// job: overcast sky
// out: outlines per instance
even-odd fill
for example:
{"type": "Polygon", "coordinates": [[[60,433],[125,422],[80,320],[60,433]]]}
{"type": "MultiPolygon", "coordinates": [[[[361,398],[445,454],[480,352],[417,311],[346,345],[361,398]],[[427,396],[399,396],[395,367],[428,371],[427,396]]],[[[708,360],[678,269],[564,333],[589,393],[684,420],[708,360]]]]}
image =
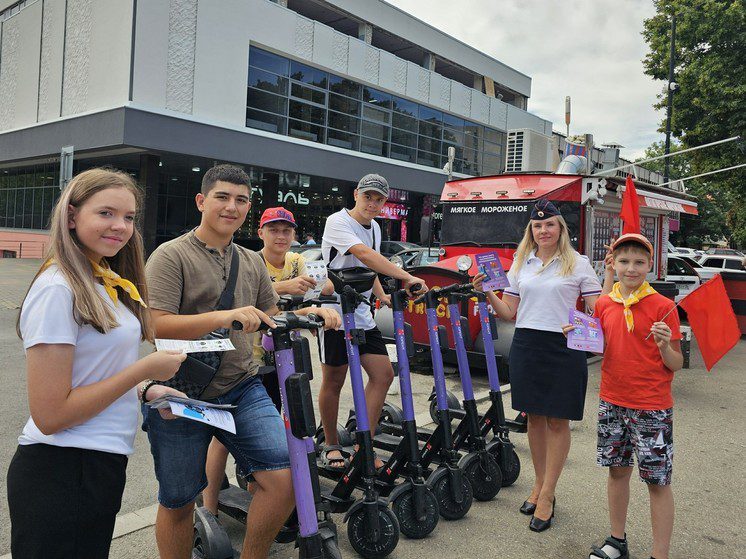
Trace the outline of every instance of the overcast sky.
{"type": "Polygon", "coordinates": [[[532,83],[529,111],[553,122],[554,130],[565,132],[564,101],[566,94],[572,97],[571,134],[592,133],[596,144],[615,142],[623,145],[622,156],[635,159],[654,141],[664,138],[656,131],[664,114],[651,108],[664,82],[655,82],[643,73],[642,61],[648,49],[641,34],[644,19],[655,13],[650,0],[577,0],[571,3],[552,0],[386,0],[405,11],[531,77],[532,83]]]}

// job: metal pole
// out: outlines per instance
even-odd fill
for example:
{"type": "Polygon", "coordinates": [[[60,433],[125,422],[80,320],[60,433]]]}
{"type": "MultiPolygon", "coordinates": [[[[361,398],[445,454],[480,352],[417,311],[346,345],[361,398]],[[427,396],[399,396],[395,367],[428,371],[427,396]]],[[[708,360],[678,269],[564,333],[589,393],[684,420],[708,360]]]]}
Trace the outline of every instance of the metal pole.
{"type": "Polygon", "coordinates": [[[746,163],[733,166],[712,171],[699,174],[688,177],[673,180],[666,183],[662,183],[654,186],[658,186],[659,187],[674,183],[687,181],[702,177],[716,174],[740,168],[746,167],[746,163]]]}
{"type": "MultiPolygon", "coordinates": [[[[670,154],[670,146],[671,126],[673,103],[674,88],[671,86],[674,82],[675,54],[675,43],[676,21],[674,12],[671,17],[671,35],[669,61],[668,90],[667,95],[667,108],[665,148],[664,155],[670,154]]],[[[670,160],[666,158],[664,164],[664,183],[669,182],[669,176],[670,160]]]]}

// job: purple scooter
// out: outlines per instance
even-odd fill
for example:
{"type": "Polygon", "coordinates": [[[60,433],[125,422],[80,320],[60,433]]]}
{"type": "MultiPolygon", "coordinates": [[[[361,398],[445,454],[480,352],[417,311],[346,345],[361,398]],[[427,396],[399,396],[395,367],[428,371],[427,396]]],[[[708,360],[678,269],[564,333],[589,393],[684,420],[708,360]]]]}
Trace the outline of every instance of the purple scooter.
{"type": "MultiPolygon", "coordinates": [[[[313,438],[316,428],[309,378],[296,361],[295,349],[300,345],[298,329],[316,330],[324,324],[316,315],[298,316],[292,313],[272,317],[276,326],[263,335],[262,344],[265,350],[274,353],[275,363],[281,395],[293,487],[295,495],[298,528],[296,542],[299,552],[298,559],[342,559],[338,548],[336,527],[330,515],[330,507],[324,500],[319,487],[315,448],[313,438]]],[[[193,553],[193,558],[220,559],[233,556],[229,541],[226,547],[227,534],[214,521],[214,517],[199,508],[195,528],[200,534],[200,541],[193,553]]],[[[242,329],[241,322],[233,322],[234,329],[242,329]]],[[[267,326],[263,324],[259,330],[266,330],[267,326]]]]}

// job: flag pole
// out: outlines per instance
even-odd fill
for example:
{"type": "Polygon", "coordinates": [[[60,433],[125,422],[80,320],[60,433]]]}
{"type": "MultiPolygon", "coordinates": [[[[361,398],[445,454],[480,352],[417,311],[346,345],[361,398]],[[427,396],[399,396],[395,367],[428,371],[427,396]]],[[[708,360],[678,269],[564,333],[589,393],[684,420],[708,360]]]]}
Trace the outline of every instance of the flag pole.
{"type": "MultiPolygon", "coordinates": [[[[679,303],[681,302],[680,300],[679,302],[675,304],[675,306],[668,311],[662,318],[657,321],[659,322],[665,320],[671,313],[672,312],[679,307],[679,303]]],[[[648,340],[652,334],[652,330],[645,338],[644,340],[648,340]]],[[[685,297],[681,299],[683,301],[685,297]]]]}

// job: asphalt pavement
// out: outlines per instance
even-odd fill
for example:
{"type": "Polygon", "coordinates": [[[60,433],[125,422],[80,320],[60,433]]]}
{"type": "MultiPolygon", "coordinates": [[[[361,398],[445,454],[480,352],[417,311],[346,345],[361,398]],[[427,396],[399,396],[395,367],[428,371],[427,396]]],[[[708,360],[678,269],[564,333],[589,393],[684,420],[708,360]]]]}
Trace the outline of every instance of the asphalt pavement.
{"type": "MultiPolygon", "coordinates": [[[[677,373],[673,388],[675,403],[675,453],[673,485],[676,502],[676,518],[671,558],[739,557],[743,533],[737,512],[745,497],[745,414],[742,399],[746,383],[746,339],[742,341],[708,374],[694,343],[690,368],[677,373]]],[[[601,363],[589,365],[589,380],[584,419],[573,423],[572,446],[557,492],[556,516],[551,529],[539,535],[528,530],[528,519],[517,510],[530,491],[534,478],[525,434],[512,434],[523,470],[515,485],[502,489],[492,502],[474,504],[467,517],[453,523],[441,520],[436,531],[424,540],[401,540],[391,559],[405,559],[436,556],[458,558],[482,556],[509,559],[536,557],[555,559],[587,557],[590,544],[601,542],[609,533],[605,489],[606,470],[595,466],[596,413],[601,363]]],[[[0,259],[0,360],[5,370],[0,398],[0,469],[4,478],[28,413],[22,344],[15,334],[16,310],[40,262],[0,259]]],[[[143,432],[137,432],[135,452],[129,459],[127,484],[110,557],[117,559],[152,559],[158,557],[152,523],[157,489],[147,439],[143,432]]],[[[633,477],[627,531],[632,559],[649,558],[651,536],[647,492],[643,483],[633,477]]],[[[424,370],[412,375],[417,417],[426,418],[432,379],[424,370]]],[[[0,559],[9,552],[10,527],[5,482],[0,487],[0,559]]],[[[341,515],[335,515],[343,557],[357,556],[348,543],[341,515]]],[[[283,558],[295,556],[291,545],[273,545],[271,558],[283,558]]],[[[228,529],[238,546],[244,528],[228,519],[228,529]]],[[[485,375],[475,376],[476,395],[483,394],[488,386],[485,375]]],[[[341,409],[345,415],[352,401],[348,383],[344,390],[341,409]]],[[[452,370],[448,377],[449,388],[458,391],[458,375],[452,370]]],[[[319,371],[317,351],[312,349],[315,371],[319,371]]],[[[142,354],[152,350],[149,344],[142,344],[142,354]]],[[[505,406],[510,410],[510,393],[506,394],[505,406]]],[[[315,392],[319,388],[318,378],[311,383],[315,392]]],[[[390,401],[397,402],[399,396],[389,396],[390,401]]]]}

